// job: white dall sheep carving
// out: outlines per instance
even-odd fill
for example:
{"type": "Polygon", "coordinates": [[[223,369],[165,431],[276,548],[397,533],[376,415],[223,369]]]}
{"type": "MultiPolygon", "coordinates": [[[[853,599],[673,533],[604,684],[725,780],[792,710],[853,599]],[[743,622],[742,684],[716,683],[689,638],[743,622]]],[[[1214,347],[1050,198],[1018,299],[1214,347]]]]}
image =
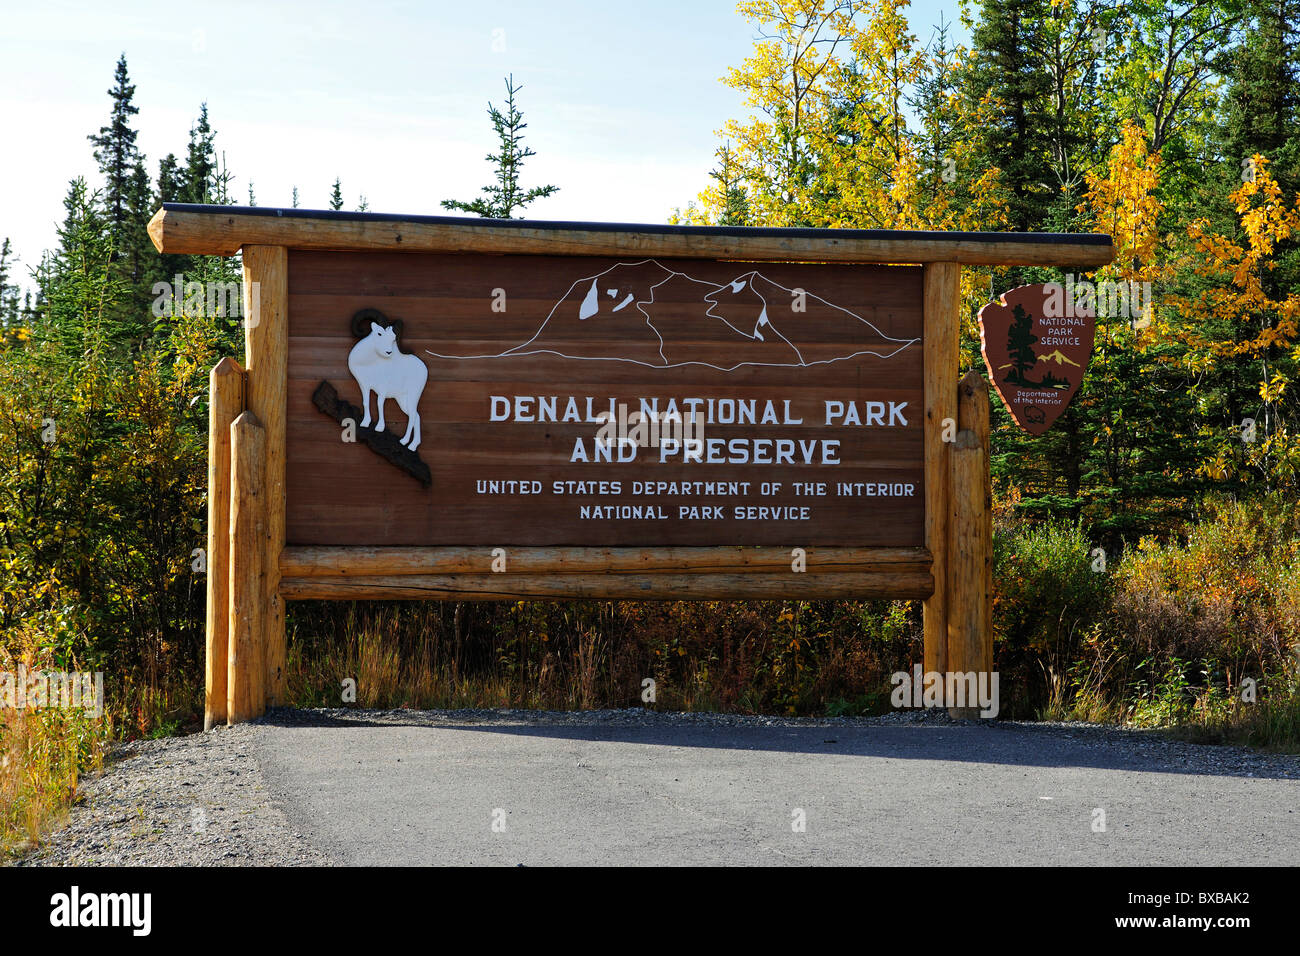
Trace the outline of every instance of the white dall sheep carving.
{"type": "Polygon", "coordinates": [[[412,451],[416,450],[421,440],[418,404],[428,379],[428,368],[416,355],[401,352],[398,346],[399,321],[384,326],[373,318],[383,319],[382,313],[366,309],[355,317],[353,323],[354,333],[360,334],[364,319],[370,319],[369,332],[354,345],[348,357],[348,367],[362,393],[364,414],[361,428],[371,424],[370,393],[375,392],[378,419],[374,427],[377,432],[385,429],[384,406],[388,399],[393,398],[408,419],[407,429],[400,443],[412,451]]]}

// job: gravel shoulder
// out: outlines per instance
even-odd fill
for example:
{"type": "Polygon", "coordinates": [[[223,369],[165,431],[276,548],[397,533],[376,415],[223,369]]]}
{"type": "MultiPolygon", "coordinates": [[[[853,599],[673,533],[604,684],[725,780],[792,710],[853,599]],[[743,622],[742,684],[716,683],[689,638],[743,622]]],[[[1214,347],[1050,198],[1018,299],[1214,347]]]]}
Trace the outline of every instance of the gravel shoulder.
{"type": "Polygon", "coordinates": [[[255,723],[179,737],[128,742],[115,747],[99,776],[82,781],[81,799],[71,809],[65,825],[17,863],[26,866],[274,866],[329,865],[331,857],[313,847],[289,823],[280,805],[269,798],[254,743],[263,730],[255,723]]]}
{"type": "Polygon", "coordinates": [[[375,863],[755,863],[1128,862],[1124,854],[1191,864],[1251,862],[1223,852],[1234,845],[1259,862],[1284,862],[1300,841],[1300,757],[1178,742],[1154,733],[1094,725],[952,721],[943,713],[914,711],[873,718],[793,719],[630,710],[593,712],[280,710],[253,723],[181,737],[119,745],[101,776],[87,781],[65,824],[17,865],[317,866],[375,863]],[[1108,806],[1114,832],[1089,837],[1088,815],[1094,806],[1108,806]],[[487,817],[498,805],[509,806],[509,839],[493,834],[487,817]],[[806,838],[790,834],[791,806],[812,807],[806,838]],[[879,844],[900,833],[914,849],[890,856],[879,844]],[[953,836],[973,843],[970,854],[952,859],[953,836]]]}

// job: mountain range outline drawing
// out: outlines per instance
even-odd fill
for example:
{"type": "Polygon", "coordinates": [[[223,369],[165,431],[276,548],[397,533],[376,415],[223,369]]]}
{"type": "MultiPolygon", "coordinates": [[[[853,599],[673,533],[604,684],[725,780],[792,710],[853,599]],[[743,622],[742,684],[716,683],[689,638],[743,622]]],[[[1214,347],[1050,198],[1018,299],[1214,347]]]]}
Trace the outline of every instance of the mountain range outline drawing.
{"type": "Polygon", "coordinates": [[[844,361],[867,355],[888,359],[921,340],[889,337],[868,320],[807,290],[780,285],[755,269],[744,272],[729,282],[718,283],[692,277],[652,259],[619,263],[573,282],[529,340],[493,354],[459,355],[425,350],[427,355],[446,360],[485,360],[548,354],[571,360],[625,362],[653,368],[705,367],[728,373],[744,367],[805,367],[844,361]],[[618,339],[624,354],[610,354],[602,341],[589,346],[575,345],[587,323],[602,323],[603,340],[618,339]],[[780,328],[774,318],[779,307],[818,327],[820,342],[802,339],[797,321],[780,328]],[[700,357],[711,348],[746,350],[740,359],[732,363],[700,357]],[[863,339],[861,349],[834,345],[824,340],[828,324],[841,333],[829,339],[863,339]],[[680,315],[682,304],[690,299],[683,290],[695,292],[700,304],[694,315],[680,315]],[[670,288],[676,295],[667,299],[656,298],[660,289],[670,288]],[[654,308],[669,301],[672,308],[654,308]]]}

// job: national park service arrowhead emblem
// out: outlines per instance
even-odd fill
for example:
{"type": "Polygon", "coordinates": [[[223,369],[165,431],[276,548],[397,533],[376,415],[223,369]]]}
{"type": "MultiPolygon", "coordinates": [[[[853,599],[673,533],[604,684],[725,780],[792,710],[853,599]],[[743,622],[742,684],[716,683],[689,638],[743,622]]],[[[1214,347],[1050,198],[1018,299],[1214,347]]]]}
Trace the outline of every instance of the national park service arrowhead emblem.
{"type": "Polygon", "coordinates": [[[1092,306],[1076,303],[1063,284],[1051,283],[1016,287],[983,307],[979,312],[982,352],[994,387],[1017,425],[1032,435],[1044,434],[1065,410],[1081,386],[1094,344],[1095,315],[1092,306]]]}

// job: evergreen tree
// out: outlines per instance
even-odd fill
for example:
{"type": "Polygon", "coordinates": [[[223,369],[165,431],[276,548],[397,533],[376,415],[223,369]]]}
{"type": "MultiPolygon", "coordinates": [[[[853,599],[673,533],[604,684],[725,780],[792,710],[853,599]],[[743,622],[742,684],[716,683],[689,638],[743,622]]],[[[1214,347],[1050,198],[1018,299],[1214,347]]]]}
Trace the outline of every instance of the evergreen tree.
{"type": "Polygon", "coordinates": [[[717,150],[719,166],[708,175],[717,182],[722,198],[722,213],[718,221],[719,226],[740,226],[747,225],[749,220],[749,203],[742,182],[742,173],[735,163],[728,143],[717,150]]]}
{"type": "Polygon", "coordinates": [[[344,202],[341,192],[341,182],[338,176],[333,184],[329,204],[331,210],[337,211],[342,209],[344,202]]]}
{"type": "Polygon", "coordinates": [[[184,198],[184,178],[175,155],[170,153],[160,161],[157,183],[157,189],[158,199],[160,203],[188,201],[184,198]]]}
{"type": "Polygon", "coordinates": [[[999,169],[1007,203],[1009,227],[1015,231],[1035,231],[1043,229],[1054,197],[1051,140],[1054,123],[1050,106],[1052,91],[1050,76],[1032,50],[1042,45],[1043,26],[1051,7],[1051,0],[985,0],[980,7],[980,16],[972,32],[973,49],[962,85],[966,108],[975,113],[986,99],[992,108],[990,122],[981,129],[977,149],[978,163],[999,169]]]}
{"type": "Polygon", "coordinates": [[[291,208],[299,208],[299,192],[298,187],[294,186],[292,189],[291,208]]]}
{"type": "Polygon", "coordinates": [[[141,159],[136,146],[137,132],[131,126],[131,118],[140,112],[133,102],[135,87],[129,80],[126,58],[122,53],[116,65],[113,87],[108,90],[113,103],[109,124],[87,138],[95,145],[94,156],[105,179],[104,202],[110,234],[115,243],[114,258],[121,255],[121,240],[130,211],[130,199],[135,168],[141,159]]]}
{"type": "Polygon", "coordinates": [[[128,216],[123,228],[121,270],[132,291],[130,307],[144,310],[151,298],[150,289],[161,273],[162,261],[147,232],[147,225],[158,207],[158,200],[152,188],[142,156],[137,161],[132,171],[127,204],[128,216]]]}
{"type": "Polygon", "coordinates": [[[1228,54],[1229,86],[1225,104],[1221,148],[1230,171],[1250,175],[1249,159],[1258,152],[1270,160],[1269,173],[1276,179],[1285,197],[1293,196],[1300,187],[1300,19],[1299,0],[1255,0],[1249,25],[1242,39],[1228,54]]]}
{"type": "MultiPolygon", "coordinates": [[[[184,176],[175,154],[169,153],[159,163],[158,175],[156,187],[157,204],[183,202],[187,201],[185,193],[184,176]]],[[[184,273],[188,268],[190,257],[176,254],[166,253],[157,256],[154,262],[154,272],[149,278],[147,285],[151,290],[155,282],[173,282],[176,275],[184,273]]]]}
{"type": "Polygon", "coordinates": [[[959,120],[954,95],[956,82],[955,51],[948,40],[949,25],[941,20],[929,45],[930,65],[925,75],[916,85],[915,93],[908,104],[920,120],[920,149],[924,167],[931,174],[925,179],[932,196],[939,192],[941,183],[951,181],[956,175],[955,165],[951,165],[959,120]]]}
{"type": "Polygon", "coordinates": [[[125,288],[123,300],[106,305],[126,313],[146,308],[149,300],[148,289],[160,263],[147,233],[147,222],[155,210],[155,200],[145,166],[145,158],[136,148],[137,132],[131,126],[131,118],[139,113],[133,102],[135,87],[129,80],[125,55],[117,61],[113,87],[108,91],[113,103],[109,124],[87,138],[95,145],[94,154],[104,178],[103,209],[112,249],[112,259],[125,288]]]}
{"type": "Polygon", "coordinates": [[[233,205],[232,185],[234,177],[227,164],[225,154],[223,150],[218,164],[214,170],[210,202],[216,205],[233,205]]]}
{"type": "Polygon", "coordinates": [[[13,256],[10,240],[6,237],[0,245],[0,343],[4,340],[5,333],[21,324],[22,319],[18,285],[9,283],[11,272],[16,261],[13,256]]]}
{"type": "Polygon", "coordinates": [[[115,306],[122,301],[128,288],[113,265],[114,246],[110,227],[104,213],[100,193],[90,190],[84,179],[78,178],[71,182],[64,201],[65,217],[58,231],[59,247],[55,252],[45,254],[35,273],[43,304],[41,326],[45,339],[60,342],[65,354],[104,357],[140,340],[143,326],[141,317],[123,315],[115,306]]]}
{"type": "Polygon", "coordinates": [[[211,203],[216,188],[217,162],[215,150],[215,132],[210,125],[207,104],[202,103],[198,118],[191,129],[185,168],[181,176],[180,201],[194,203],[211,203]]]}
{"type": "Polygon", "coordinates": [[[519,181],[524,161],[537,154],[532,149],[521,145],[526,124],[515,102],[515,95],[523,87],[515,87],[511,76],[506,78],[507,95],[506,108],[504,114],[489,102],[488,114],[499,142],[499,152],[486,157],[489,162],[494,164],[496,183],[482,188],[484,196],[469,202],[454,200],[443,200],[441,204],[445,209],[462,211],[487,218],[511,219],[516,210],[521,210],[537,199],[551,196],[560,188],[554,184],[523,190],[519,181]]]}

